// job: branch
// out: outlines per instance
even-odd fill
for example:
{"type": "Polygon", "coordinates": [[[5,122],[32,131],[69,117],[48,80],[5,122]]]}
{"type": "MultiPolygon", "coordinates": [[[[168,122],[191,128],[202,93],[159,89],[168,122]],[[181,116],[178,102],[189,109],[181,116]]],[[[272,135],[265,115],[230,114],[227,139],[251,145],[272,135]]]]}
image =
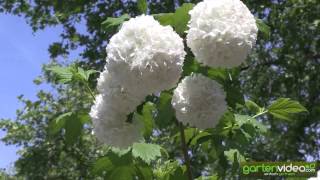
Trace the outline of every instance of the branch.
{"type": "Polygon", "coordinates": [[[190,161],[188,153],[188,148],[186,144],[184,130],[183,124],[180,122],[178,122],[179,127],[180,131],[181,139],[181,147],[183,152],[185,163],[187,168],[188,178],[189,180],[193,180],[193,177],[191,169],[190,161]]]}

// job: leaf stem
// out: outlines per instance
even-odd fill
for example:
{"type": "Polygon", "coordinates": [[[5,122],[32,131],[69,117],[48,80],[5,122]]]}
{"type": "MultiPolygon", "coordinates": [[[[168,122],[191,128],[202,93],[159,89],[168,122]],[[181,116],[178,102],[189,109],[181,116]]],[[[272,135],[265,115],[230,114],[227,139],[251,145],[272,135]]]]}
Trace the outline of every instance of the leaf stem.
{"type": "Polygon", "coordinates": [[[94,100],[95,100],[95,96],[93,92],[89,86],[87,82],[84,82],[85,85],[88,91],[93,99],[94,100]]]}
{"type": "Polygon", "coordinates": [[[255,118],[259,116],[263,115],[269,111],[267,110],[260,112],[257,114],[251,117],[254,118],[255,118]]]}
{"type": "Polygon", "coordinates": [[[183,152],[185,163],[187,168],[188,178],[189,180],[193,180],[193,177],[191,169],[190,159],[188,153],[188,148],[185,140],[185,136],[183,124],[180,122],[178,122],[179,127],[181,136],[181,147],[183,152]]]}

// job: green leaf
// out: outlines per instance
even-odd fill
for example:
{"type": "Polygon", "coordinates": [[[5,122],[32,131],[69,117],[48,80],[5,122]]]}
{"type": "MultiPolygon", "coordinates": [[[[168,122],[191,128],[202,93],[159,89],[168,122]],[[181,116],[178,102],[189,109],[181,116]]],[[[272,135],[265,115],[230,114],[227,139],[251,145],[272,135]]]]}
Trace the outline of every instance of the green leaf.
{"type": "Polygon", "coordinates": [[[50,135],[54,135],[58,133],[62,128],[64,128],[66,120],[69,119],[72,114],[72,112],[68,112],[60,115],[56,118],[50,122],[49,127],[49,133],[50,135]]]}
{"type": "Polygon", "coordinates": [[[154,174],[155,174],[157,180],[183,180],[188,179],[184,170],[179,164],[179,162],[175,161],[166,161],[162,164],[157,166],[157,169],[154,170],[154,174]]]}
{"type": "Polygon", "coordinates": [[[138,174],[139,180],[141,179],[142,180],[149,180],[153,179],[153,175],[152,168],[149,166],[143,166],[139,165],[137,169],[138,169],[138,174]]]}
{"type": "Polygon", "coordinates": [[[88,70],[86,72],[83,68],[79,67],[78,68],[78,73],[81,78],[86,81],[88,81],[90,77],[90,75],[91,75],[98,72],[99,71],[93,70],[88,70]]]}
{"type": "Polygon", "coordinates": [[[259,106],[254,102],[250,100],[247,100],[245,103],[246,107],[251,111],[255,113],[256,113],[260,112],[262,108],[259,106]]]}
{"type": "Polygon", "coordinates": [[[67,83],[71,81],[72,81],[73,77],[73,72],[71,67],[51,66],[53,67],[49,67],[45,69],[50,72],[51,72],[57,76],[57,78],[58,82],[63,83],[67,83]]]}
{"type": "Polygon", "coordinates": [[[158,111],[157,115],[155,119],[156,119],[155,123],[161,128],[163,128],[167,126],[169,124],[173,122],[174,112],[174,110],[171,104],[172,95],[170,93],[166,92],[162,92],[159,98],[159,100],[156,106],[157,106],[158,111]]]}
{"type": "Polygon", "coordinates": [[[145,137],[148,137],[152,135],[152,131],[154,126],[154,121],[153,116],[155,109],[155,105],[152,103],[148,102],[144,104],[142,111],[142,115],[140,116],[139,116],[142,120],[144,124],[144,131],[143,133],[145,137]]]}
{"type": "Polygon", "coordinates": [[[222,84],[224,89],[226,93],[226,100],[229,106],[233,108],[236,108],[237,104],[241,104],[242,105],[245,103],[243,94],[241,91],[241,84],[238,77],[240,73],[240,72],[239,68],[228,69],[218,68],[208,68],[207,72],[207,76],[212,79],[215,80],[221,84],[222,84]]]}
{"type": "Polygon", "coordinates": [[[269,39],[270,37],[270,27],[266,24],[263,22],[263,20],[256,18],[256,23],[259,30],[262,34],[264,37],[264,38],[269,39]]]}
{"type": "Polygon", "coordinates": [[[121,16],[116,18],[109,17],[101,24],[104,31],[109,32],[113,30],[117,27],[121,25],[124,21],[126,21],[130,19],[130,16],[127,14],[125,14],[121,16]]]}
{"type": "Polygon", "coordinates": [[[138,0],[137,2],[139,11],[143,14],[146,14],[148,6],[147,1],[148,0],[138,0]]]}
{"type": "MultiPolygon", "coordinates": [[[[187,142],[187,145],[196,134],[197,133],[197,129],[195,128],[186,128],[184,130],[186,144],[187,142]]],[[[182,143],[181,142],[181,136],[179,131],[178,133],[176,133],[173,137],[177,143],[178,144],[182,143]]]]}
{"type": "Polygon", "coordinates": [[[203,142],[208,140],[211,139],[212,135],[211,133],[204,131],[201,132],[194,137],[190,143],[190,145],[194,146],[195,145],[203,143],[203,142]]]}
{"type": "Polygon", "coordinates": [[[132,149],[132,155],[137,158],[138,157],[142,159],[145,162],[149,164],[151,161],[156,159],[157,157],[161,157],[161,146],[154,144],[138,143],[134,143],[132,149]]]}
{"type": "Polygon", "coordinates": [[[295,113],[306,112],[308,112],[306,108],[304,107],[297,101],[292,100],[288,98],[280,98],[271,104],[268,109],[268,113],[269,113],[275,117],[280,119],[287,120],[291,120],[291,115],[295,113]]]}
{"type": "Polygon", "coordinates": [[[236,124],[239,126],[237,127],[242,127],[244,124],[248,124],[254,127],[255,128],[257,128],[260,132],[264,133],[267,132],[267,127],[260,122],[258,121],[254,118],[250,116],[245,115],[235,114],[235,118],[236,124]]]}
{"type": "Polygon", "coordinates": [[[80,120],[78,119],[76,115],[72,115],[71,117],[66,120],[65,127],[66,132],[65,136],[66,138],[66,142],[69,146],[70,145],[74,144],[80,135],[82,130],[83,125],[82,124],[80,120]]]}
{"type": "Polygon", "coordinates": [[[112,163],[108,157],[103,157],[101,158],[100,158],[95,162],[93,167],[92,169],[92,173],[96,175],[100,175],[111,170],[113,168],[113,164],[112,163]]]}
{"type": "Polygon", "coordinates": [[[183,35],[187,29],[187,25],[190,18],[190,16],[188,13],[194,6],[194,4],[190,3],[184,3],[182,6],[176,9],[175,13],[168,13],[158,14],[154,15],[155,19],[157,19],[160,23],[162,25],[171,25],[175,30],[178,34],[183,35]]]}
{"type": "Polygon", "coordinates": [[[195,179],[196,180],[218,180],[218,176],[214,175],[212,176],[202,176],[195,179]]]}
{"type": "Polygon", "coordinates": [[[123,166],[116,166],[111,172],[107,179],[114,180],[134,180],[135,175],[136,173],[134,167],[130,165],[127,165],[123,166]]]}

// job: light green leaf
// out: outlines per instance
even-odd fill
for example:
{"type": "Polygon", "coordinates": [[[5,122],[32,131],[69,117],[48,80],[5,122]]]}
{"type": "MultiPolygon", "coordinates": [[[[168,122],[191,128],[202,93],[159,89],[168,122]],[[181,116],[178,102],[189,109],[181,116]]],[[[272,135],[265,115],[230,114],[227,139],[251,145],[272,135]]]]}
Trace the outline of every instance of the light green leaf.
{"type": "Polygon", "coordinates": [[[270,35],[270,27],[266,24],[263,22],[263,20],[256,18],[256,23],[259,30],[266,39],[269,39],[270,35]]]}
{"type": "Polygon", "coordinates": [[[218,176],[214,175],[212,176],[202,176],[195,179],[196,180],[218,180],[218,176]]]}
{"type": "Polygon", "coordinates": [[[146,14],[148,6],[147,1],[148,0],[138,0],[137,2],[139,11],[143,14],[146,14]]]}
{"type": "Polygon", "coordinates": [[[260,112],[262,108],[259,106],[254,102],[250,100],[247,100],[245,103],[246,107],[251,111],[255,113],[256,113],[260,112]]]}
{"type": "Polygon", "coordinates": [[[56,118],[50,122],[49,127],[49,134],[54,135],[59,132],[62,128],[64,128],[66,120],[72,115],[72,112],[68,112],[60,115],[56,118]]]}
{"type": "Polygon", "coordinates": [[[153,116],[155,109],[155,105],[152,103],[148,102],[143,106],[142,115],[143,120],[144,124],[144,133],[143,131],[144,136],[149,137],[147,136],[151,136],[154,125],[154,121],[153,116]]]}
{"type": "Polygon", "coordinates": [[[271,104],[268,108],[268,113],[269,113],[275,117],[280,119],[287,120],[291,120],[291,115],[295,113],[306,112],[308,112],[306,108],[304,107],[297,101],[292,100],[288,98],[280,98],[271,104]]]}
{"type": "Polygon", "coordinates": [[[51,66],[53,67],[49,67],[45,69],[50,72],[51,72],[57,76],[59,82],[62,83],[67,83],[71,81],[72,81],[73,77],[73,72],[71,67],[51,66]]]}
{"type": "Polygon", "coordinates": [[[131,17],[127,14],[125,14],[121,16],[116,18],[109,17],[101,24],[104,31],[105,30],[106,32],[110,32],[111,31],[120,25],[125,21],[129,20],[130,18],[131,17]]]}
{"type": "Polygon", "coordinates": [[[182,6],[176,9],[175,13],[168,13],[158,14],[154,15],[155,19],[156,19],[159,21],[161,25],[170,25],[174,28],[177,33],[181,35],[184,34],[187,29],[187,25],[190,18],[190,16],[188,13],[194,6],[194,4],[190,3],[184,3],[182,6]]]}
{"type": "Polygon", "coordinates": [[[89,70],[85,71],[83,68],[79,67],[78,68],[78,73],[83,80],[88,81],[90,77],[90,75],[91,75],[98,72],[99,71],[93,70],[89,70]]]}
{"type": "Polygon", "coordinates": [[[103,158],[99,158],[94,164],[94,165],[92,169],[92,173],[97,175],[101,175],[103,172],[107,172],[111,170],[113,168],[113,164],[112,163],[108,157],[101,157],[103,158]]]}
{"type": "Polygon", "coordinates": [[[245,115],[235,114],[235,120],[238,126],[238,127],[242,127],[244,124],[248,124],[254,127],[255,128],[259,129],[260,132],[265,133],[267,131],[267,127],[260,122],[258,121],[254,118],[250,116],[245,115]]]}
{"type": "Polygon", "coordinates": [[[149,164],[151,161],[156,159],[156,158],[161,156],[161,146],[154,144],[138,143],[134,143],[132,149],[132,155],[137,158],[138,157],[142,159],[144,161],[149,164]]]}

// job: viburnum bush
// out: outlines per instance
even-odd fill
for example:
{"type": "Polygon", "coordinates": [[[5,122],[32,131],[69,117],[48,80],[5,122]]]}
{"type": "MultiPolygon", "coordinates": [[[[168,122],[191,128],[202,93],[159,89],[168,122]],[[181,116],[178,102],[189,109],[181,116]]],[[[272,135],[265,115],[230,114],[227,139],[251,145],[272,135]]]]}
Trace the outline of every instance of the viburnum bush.
{"type": "Polygon", "coordinates": [[[97,73],[95,70],[85,70],[77,66],[63,67],[54,66],[46,68],[57,76],[60,83],[82,83],[92,98],[92,106],[90,112],[70,112],[60,115],[51,125],[54,132],[64,128],[67,141],[74,143],[83,129],[90,129],[102,147],[101,156],[92,166],[92,174],[108,179],[159,179],[163,180],[192,179],[212,179],[237,177],[240,163],[251,159],[245,155],[251,141],[262,140],[264,134],[271,130],[262,121],[269,116],[282,120],[289,120],[293,114],[308,111],[296,101],[286,98],[276,99],[268,107],[261,107],[243,95],[241,91],[241,83],[238,79],[240,68],[254,47],[258,34],[257,21],[262,33],[268,33],[262,21],[256,19],[243,2],[239,0],[205,0],[195,5],[190,3],[184,4],[174,12],[148,15],[147,1],[138,0],[139,8],[143,15],[132,17],[126,14],[116,18],[108,18],[101,26],[107,31],[115,31],[106,48],[107,54],[105,67],[97,79],[97,92],[89,87],[89,81],[96,81],[91,75],[97,73]],[[67,125],[71,117],[80,117],[84,113],[90,115],[80,120],[76,126],[67,125]],[[181,148],[181,155],[174,154],[176,148],[181,148]],[[202,168],[196,170],[193,165],[202,168]],[[75,132],[74,128],[81,129],[75,132]]]}

